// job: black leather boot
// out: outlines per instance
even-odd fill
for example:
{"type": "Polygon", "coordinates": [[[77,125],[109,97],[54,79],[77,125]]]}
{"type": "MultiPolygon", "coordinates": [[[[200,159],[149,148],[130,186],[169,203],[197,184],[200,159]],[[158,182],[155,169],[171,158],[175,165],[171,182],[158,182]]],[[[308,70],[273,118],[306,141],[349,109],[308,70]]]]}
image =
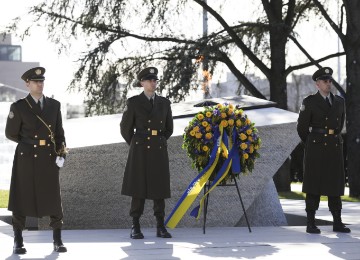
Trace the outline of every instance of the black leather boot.
{"type": "Polygon", "coordinates": [[[22,234],[22,230],[14,230],[14,240],[13,253],[16,254],[25,254],[27,252],[25,248],[24,247],[22,234]]]}
{"type": "Polygon", "coordinates": [[[133,217],[133,222],[131,230],[130,237],[132,239],[143,239],[144,237],[144,236],[141,231],[140,227],[139,218],[137,217],[133,217]]]}
{"type": "Polygon", "coordinates": [[[333,216],[333,231],[338,232],[345,233],[349,233],[352,231],[347,227],[346,227],[345,223],[344,225],[341,219],[341,210],[337,210],[335,211],[331,211],[331,212],[333,216]]]}
{"type": "Polygon", "coordinates": [[[308,210],[307,213],[307,226],[306,231],[307,233],[316,234],[320,234],[321,232],[319,228],[315,225],[315,211],[311,210],[308,210]]]}
{"type": "Polygon", "coordinates": [[[63,252],[67,252],[67,248],[63,245],[61,237],[61,229],[54,229],[53,232],[53,239],[54,251],[57,252],[61,253],[63,252]]]}
{"type": "Polygon", "coordinates": [[[172,238],[171,234],[166,230],[164,223],[164,217],[160,217],[158,216],[156,217],[157,225],[157,237],[166,238],[172,238]]]}

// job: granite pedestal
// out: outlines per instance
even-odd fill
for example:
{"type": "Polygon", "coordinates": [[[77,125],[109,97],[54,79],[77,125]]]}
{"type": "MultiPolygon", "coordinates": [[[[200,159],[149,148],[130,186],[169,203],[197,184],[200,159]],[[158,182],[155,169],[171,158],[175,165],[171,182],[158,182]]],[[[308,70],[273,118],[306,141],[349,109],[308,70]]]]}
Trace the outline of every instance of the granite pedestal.
{"type": "MultiPolygon", "coordinates": [[[[71,148],[64,167],[61,171],[61,188],[64,213],[64,229],[95,229],[128,228],[132,225],[129,211],[131,198],[120,194],[124,170],[128,152],[128,145],[122,140],[119,130],[121,115],[113,115],[88,119],[68,120],[64,126],[67,135],[72,132],[78,132],[77,136],[68,138],[68,144],[71,148]],[[87,141],[84,136],[85,132],[92,139],[87,141]],[[78,145],[79,139],[83,139],[83,146],[78,145]]],[[[287,225],[272,178],[299,142],[296,130],[296,122],[297,114],[275,108],[269,102],[256,109],[249,109],[245,111],[258,129],[262,142],[262,146],[260,150],[261,157],[257,160],[254,171],[247,175],[241,175],[238,180],[241,194],[251,226],[270,226],[287,225]]],[[[166,214],[169,214],[188,185],[197,174],[195,170],[191,168],[191,163],[185,152],[181,147],[183,139],[182,134],[184,128],[192,118],[194,110],[189,111],[184,115],[185,108],[190,106],[183,103],[184,109],[173,107],[175,129],[174,134],[168,141],[168,149],[170,161],[172,199],[166,200],[166,214]]],[[[210,195],[207,217],[207,226],[246,226],[243,212],[235,187],[217,187],[210,195]]],[[[156,222],[152,210],[152,200],[146,200],[144,216],[140,220],[142,227],[154,227],[156,222]]],[[[179,223],[177,227],[202,227],[202,219],[197,221],[187,213],[179,223]]],[[[48,229],[48,218],[41,218],[39,222],[39,229],[48,229]]],[[[218,102],[230,102],[236,104],[239,100],[226,100],[218,100],[218,102]]],[[[253,102],[263,104],[261,100],[251,98],[253,102]]],[[[192,206],[197,205],[200,195],[192,206]]]]}

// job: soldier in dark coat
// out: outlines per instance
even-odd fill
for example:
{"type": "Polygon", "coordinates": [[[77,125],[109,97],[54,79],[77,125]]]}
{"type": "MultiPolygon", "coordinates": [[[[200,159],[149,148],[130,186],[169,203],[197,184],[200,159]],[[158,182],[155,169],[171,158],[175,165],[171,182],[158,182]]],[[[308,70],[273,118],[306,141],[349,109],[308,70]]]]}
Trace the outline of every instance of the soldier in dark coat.
{"type": "Polygon", "coordinates": [[[59,168],[63,165],[65,150],[65,140],[60,107],[60,103],[54,99],[43,96],[44,78],[45,69],[41,67],[37,67],[29,70],[24,73],[21,78],[25,81],[30,93],[28,96],[15,102],[11,105],[5,131],[6,137],[18,144],[15,151],[10,190],[9,204],[8,208],[12,213],[12,221],[14,233],[14,247],[13,252],[16,254],[22,254],[26,253],[23,243],[22,231],[25,227],[26,216],[37,217],[50,216],[50,225],[53,229],[54,249],[57,252],[66,252],[66,248],[63,244],[61,238],[61,233],[63,214],[60,194],[59,173],[59,168]]]}
{"type": "Polygon", "coordinates": [[[167,149],[167,139],[173,134],[173,121],[170,100],[155,94],[158,77],[157,78],[158,70],[154,67],[149,67],[142,70],[137,76],[139,86],[142,86],[144,91],[139,95],[129,98],[120,124],[121,134],[130,147],[122,185],[122,194],[132,197],[130,212],[133,222],[130,237],[133,239],[142,239],[144,237],[140,229],[139,219],[143,213],[144,207],[145,199],[149,199],[153,200],[154,206],[153,208],[157,223],[157,237],[171,238],[171,234],[166,229],[164,224],[165,208],[165,199],[170,197],[170,180],[169,161],[167,149]]]}
{"type": "Polygon", "coordinates": [[[304,168],[303,191],[306,195],[307,229],[307,233],[320,233],[320,229],[315,224],[315,213],[318,209],[321,195],[328,196],[328,206],[333,216],[334,221],[332,226],[334,231],[347,233],[351,231],[343,224],[341,218],[341,214],[342,204],[340,196],[344,195],[345,177],[344,172],[343,149],[343,142],[341,133],[344,123],[345,112],[344,99],[337,95],[331,94],[332,72],[332,68],[325,67],[318,70],[313,74],[312,78],[316,83],[318,89],[317,93],[309,96],[304,99],[300,109],[297,127],[298,134],[305,146],[304,161],[304,168]]]}

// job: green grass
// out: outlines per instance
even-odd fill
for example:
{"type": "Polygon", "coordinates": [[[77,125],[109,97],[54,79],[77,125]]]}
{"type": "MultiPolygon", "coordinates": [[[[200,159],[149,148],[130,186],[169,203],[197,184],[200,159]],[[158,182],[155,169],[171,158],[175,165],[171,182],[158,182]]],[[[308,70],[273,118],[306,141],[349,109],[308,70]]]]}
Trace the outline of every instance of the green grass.
{"type": "MultiPolygon", "coordinates": [[[[287,199],[300,200],[304,200],[306,195],[305,193],[293,191],[288,191],[290,192],[278,192],[278,195],[279,199],[287,199]]],[[[354,198],[346,195],[341,197],[341,200],[347,202],[360,202],[360,198],[354,198]]],[[[327,196],[321,196],[321,201],[327,201],[327,196]]]]}
{"type": "Polygon", "coordinates": [[[8,207],[8,203],[9,191],[7,190],[0,190],[0,208],[6,208],[8,207]]]}

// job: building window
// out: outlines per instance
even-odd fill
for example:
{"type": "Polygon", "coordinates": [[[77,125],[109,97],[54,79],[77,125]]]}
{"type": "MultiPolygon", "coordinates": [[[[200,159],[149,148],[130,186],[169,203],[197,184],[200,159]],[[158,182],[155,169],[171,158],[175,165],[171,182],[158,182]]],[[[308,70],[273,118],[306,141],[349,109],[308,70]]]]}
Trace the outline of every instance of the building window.
{"type": "Polygon", "coordinates": [[[0,60],[3,61],[21,61],[21,46],[15,45],[0,45],[0,60]]]}

